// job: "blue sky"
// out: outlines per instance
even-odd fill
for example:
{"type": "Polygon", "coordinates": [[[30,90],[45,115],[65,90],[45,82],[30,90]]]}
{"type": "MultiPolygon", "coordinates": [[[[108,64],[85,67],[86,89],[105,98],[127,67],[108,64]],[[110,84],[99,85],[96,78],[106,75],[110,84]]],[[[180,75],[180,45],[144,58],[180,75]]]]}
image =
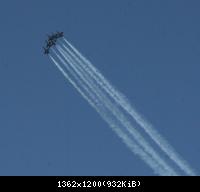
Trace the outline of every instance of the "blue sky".
{"type": "Polygon", "coordinates": [[[87,57],[119,90],[125,94],[136,107],[175,148],[194,169],[199,170],[200,154],[200,142],[199,138],[200,132],[200,102],[199,76],[200,46],[199,1],[172,0],[168,1],[126,0],[122,1],[110,0],[103,0],[99,1],[89,0],[31,1],[21,0],[17,1],[1,0],[0,5],[1,36],[0,53],[0,170],[0,175],[153,175],[153,171],[136,156],[132,154],[129,150],[90,106],[63,77],[53,64],[41,51],[47,34],[57,30],[64,31],[65,37],[87,57]]]}

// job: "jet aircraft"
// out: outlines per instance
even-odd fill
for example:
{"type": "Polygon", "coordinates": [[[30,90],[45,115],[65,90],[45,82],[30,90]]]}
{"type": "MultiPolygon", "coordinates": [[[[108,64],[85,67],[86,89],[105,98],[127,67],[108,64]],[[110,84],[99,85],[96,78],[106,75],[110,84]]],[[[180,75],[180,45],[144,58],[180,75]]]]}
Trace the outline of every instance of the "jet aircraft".
{"type": "Polygon", "coordinates": [[[64,33],[62,32],[57,32],[56,35],[57,38],[63,37],[64,35],[64,33]]]}
{"type": "Polygon", "coordinates": [[[44,51],[44,54],[49,54],[49,48],[47,48],[43,47],[44,51]]]}
{"type": "Polygon", "coordinates": [[[47,41],[46,42],[46,47],[49,48],[54,45],[55,45],[55,40],[49,40],[47,41]]]}
{"type": "Polygon", "coordinates": [[[56,42],[58,38],[59,38],[63,37],[64,33],[62,32],[56,32],[55,34],[53,33],[52,35],[48,35],[48,41],[52,41],[56,42]]]}
{"type": "Polygon", "coordinates": [[[48,40],[46,40],[46,47],[43,47],[45,51],[44,50],[44,54],[48,54],[51,47],[55,45],[56,45],[56,43],[57,39],[63,37],[64,35],[64,33],[62,32],[56,32],[55,34],[53,33],[52,35],[48,35],[48,40]]]}

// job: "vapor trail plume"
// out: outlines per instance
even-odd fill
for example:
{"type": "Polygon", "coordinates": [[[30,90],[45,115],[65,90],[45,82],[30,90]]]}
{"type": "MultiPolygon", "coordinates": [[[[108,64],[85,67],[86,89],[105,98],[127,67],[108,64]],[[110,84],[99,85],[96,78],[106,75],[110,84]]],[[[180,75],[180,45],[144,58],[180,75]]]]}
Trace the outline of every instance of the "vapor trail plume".
{"type": "MultiPolygon", "coordinates": [[[[139,145],[143,147],[144,150],[152,156],[152,158],[156,160],[158,164],[159,164],[164,167],[164,169],[170,173],[170,175],[177,175],[173,169],[167,165],[165,161],[164,162],[150,145],[137,131],[126,118],[122,112],[117,108],[115,104],[112,103],[112,102],[106,94],[105,96],[105,92],[103,93],[99,87],[95,85],[95,83],[90,79],[92,78],[88,78],[88,74],[86,73],[77,65],[76,60],[69,55],[59,46],[58,45],[58,49],[63,57],[68,63],[73,70],[78,74],[81,79],[81,81],[85,83],[89,87],[91,91],[93,91],[96,96],[101,102],[106,107],[107,107],[111,114],[120,122],[122,126],[124,126],[127,130],[139,144],[139,145]]],[[[65,65],[63,61],[61,62],[65,65]]]]}
{"type": "MultiPolygon", "coordinates": [[[[150,166],[154,171],[156,173],[160,175],[167,175],[165,170],[164,170],[157,165],[157,162],[156,162],[148,155],[131,139],[130,138],[118,125],[118,124],[112,117],[108,115],[106,115],[110,113],[106,111],[108,110],[101,105],[98,105],[97,103],[93,102],[91,98],[87,95],[88,93],[87,91],[85,92],[78,87],[83,85],[80,85],[78,86],[69,76],[56,60],[50,55],[50,58],[59,70],[63,75],[86,100],[99,114],[109,125],[113,130],[123,141],[132,152],[136,154],[150,166]]],[[[71,71],[69,67],[69,72],[71,71]]]]}
{"type": "Polygon", "coordinates": [[[63,43],[63,45],[68,52],[74,57],[75,57],[77,61],[79,61],[80,66],[98,83],[100,87],[104,89],[115,101],[118,105],[119,105],[131,116],[135,119],[135,120],[144,130],[150,137],[168,156],[179,168],[187,174],[190,175],[195,175],[195,172],[190,167],[175,151],[170,145],[152,126],[152,125],[145,120],[131,105],[127,98],[113,87],[108,80],[106,80],[103,76],[86,58],[73,46],[64,38],[64,40],[71,49],[67,48],[63,43]]]}

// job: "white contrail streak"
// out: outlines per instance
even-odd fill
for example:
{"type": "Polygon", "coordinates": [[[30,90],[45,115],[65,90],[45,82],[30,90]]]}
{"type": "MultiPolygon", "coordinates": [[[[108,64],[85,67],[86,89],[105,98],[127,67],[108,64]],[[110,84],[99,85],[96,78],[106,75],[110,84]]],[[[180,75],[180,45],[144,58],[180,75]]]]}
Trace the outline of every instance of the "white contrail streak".
{"type": "MultiPolygon", "coordinates": [[[[134,143],[132,139],[122,130],[114,120],[114,119],[107,115],[108,112],[107,112],[106,108],[103,107],[103,105],[99,105],[91,100],[87,95],[88,94],[87,90],[86,92],[82,91],[78,85],[74,82],[60,65],[50,54],[50,58],[56,66],[64,76],[75,88],[88,102],[100,115],[109,125],[123,141],[133,153],[138,154],[142,160],[144,160],[155,172],[156,173],[160,175],[166,175],[166,171],[161,168],[156,164],[158,163],[153,160],[152,160],[150,156],[145,153],[138,145],[134,143]]],[[[69,72],[71,71],[69,67],[69,72]]]]}
{"type": "Polygon", "coordinates": [[[161,135],[153,128],[151,124],[146,121],[131,105],[124,95],[123,95],[112,86],[103,76],[86,58],[73,46],[64,38],[64,40],[67,44],[73,51],[74,53],[68,48],[63,44],[63,45],[68,52],[79,61],[79,63],[83,69],[95,79],[98,84],[114,99],[116,103],[120,105],[125,111],[133,117],[136,121],[145,131],[162,150],[168,155],[170,159],[174,161],[175,164],[187,174],[190,175],[195,175],[195,172],[190,167],[175,151],[165,139],[161,137],[161,135]]]}
{"type": "MultiPolygon", "coordinates": [[[[58,45],[58,49],[63,57],[64,57],[69,64],[80,77],[96,95],[101,101],[110,111],[132,135],[139,144],[143,147],[145,151],[151,155],[157,162],[159,164],[165,168],[171,175],[177,175],[173,169],[166,164],[166,162],[164,162],[154,150],[137,131],[131,124],[126,118],[122,112],[109,100],[108,95],[106,98],[106,95],[91,81],[90,80],[85,73],[77,64],[75,60],[69,55],[59,46],[58,45]]],[[[65,65],[63,61],[61,62],[65,65]]]]}

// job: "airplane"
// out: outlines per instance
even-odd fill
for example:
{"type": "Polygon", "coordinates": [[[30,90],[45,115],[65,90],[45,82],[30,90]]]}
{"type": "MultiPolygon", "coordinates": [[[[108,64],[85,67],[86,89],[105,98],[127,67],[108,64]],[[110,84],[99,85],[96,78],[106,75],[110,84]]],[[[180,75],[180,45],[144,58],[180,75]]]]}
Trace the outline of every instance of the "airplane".
{"type": "Polygon", "coordinates": [[[64,32],[58,32],[56,33],[57,37],[58,38],[63,37],[64,36],[64,32]]]}
{"type": "Polygon", "coordinates": [[[57,39],[64,36],[64,33],[62,32],[56,32],[55,34],[53,33],[52,35],[48,35],[48,41],[52,41],[56,42],[57,39]]]}
{"type": "Polygon", "coordinates": [[[47,41],[46,39],[46,47],[43,47],[44,51],[44,54],[49,54],[49,50],[54,44],[55,46],[55,40],[49,40],[47,41]]]}
{"type": "Polygon", "coordinates": [[[48,37],[49,42],[50,41],[54,40],[54,37],[49,35],[47,35],[48,37]]]}
{"type": "Polygon", "coordinates": [[[46,39],[46,47],[49,48],[54,45],[55,45],[55,40],[49,40],[47,41],[46,39]]]}
{"type": "Polygon", "coordinates": [[[42,48],[44,49],[44,54],[48,54],[49,52],[51,47],[56,45],[56,43],[57,39],[63,37],[64,35],[64,33],[62,32],[55,32],[57,33],[53,33],[52,35],[46,35],[48,36],[48,40],[44,41],[46,42],[46,46],[42,48]]]}
{"type": "Polygon", "coordinates": [[[43,47],[44,51],[44,54],[49,54],[49,48],[47,48],[43,47]]]}

